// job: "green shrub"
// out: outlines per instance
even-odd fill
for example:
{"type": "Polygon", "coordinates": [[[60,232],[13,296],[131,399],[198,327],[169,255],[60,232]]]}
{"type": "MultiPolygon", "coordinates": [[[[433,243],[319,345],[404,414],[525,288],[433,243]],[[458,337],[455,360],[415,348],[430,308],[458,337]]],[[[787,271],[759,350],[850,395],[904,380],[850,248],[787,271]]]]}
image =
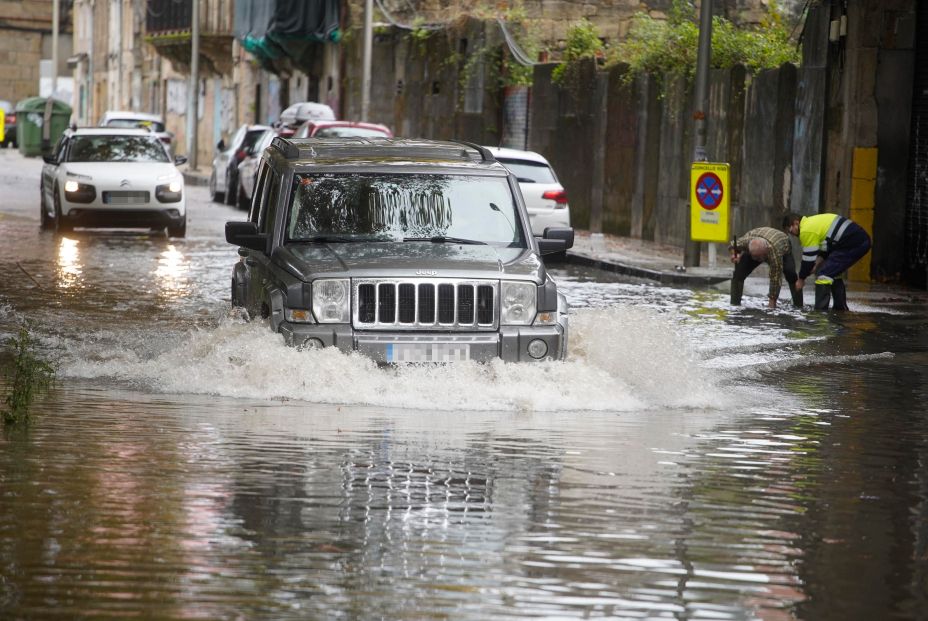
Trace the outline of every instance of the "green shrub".
{"type": "Polygon", "coordinates": [[[584,18],[567,31],[566,44],[561,63],[552,71],[552,78],[555,83],[561,84],[569,67],[575,61],[586,58],[594,58],[604,54],[604,45],[597,34],[594,25],[584,18]]]}
{"type": "MultiPolygon", "coordinates": [[[[695,73],[698,48],[699,31],[694,8],[690,4],[677,0],[668,20],[657,20],[642,12],[634,16],[626,41],[617,47],[617,52],[610,62],[624,62],[629,66],[628,79],[642,74],[682,76],[691,81],[695,73]]],[[[801,57],[798,46],[790,39],[790,34],[775,3],[771,2],[765,19],[758,28],[742,28],[721,17],[713,18],[711,68],[728,68],[741,64],[751,73],[778,67],[787,62],[799,64],[801,57]]]]}
{"type": "Polygon", "coordinates": [[[4,423],[9,425],[27,421],[30,415],[29,409],[36,396],[49,388],[54,379],[55,373],[54,366],[45,360],[36,352],[34,342],[26,326],[22,326],[17,336],[11,337],[6,344],[10,350],[11,360],[2,368],[7,384],[7,394],[4,400],[6,407],[1,413],[4,423]]]}

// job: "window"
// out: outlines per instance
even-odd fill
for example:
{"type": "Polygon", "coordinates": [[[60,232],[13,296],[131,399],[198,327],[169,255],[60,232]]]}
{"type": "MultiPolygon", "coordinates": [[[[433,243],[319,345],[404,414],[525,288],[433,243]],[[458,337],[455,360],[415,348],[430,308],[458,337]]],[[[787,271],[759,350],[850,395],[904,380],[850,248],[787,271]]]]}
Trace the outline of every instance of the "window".
{"type": "Polygon", "coordinates": [[[309,240],[317,236],[331,236],[392,241],[437,237],[457,237],[487,243],[521,247],[525,246],[511,191],[506,178],[469,175],[409,174],[394,173],[364,174],[333,173],[321,174],[306,173],[295,176],[287,228],[287,238],[291,240],[309,240]]]}
{"type": "Polygon", "coordinates": [[[524,160],[497,158],[500,163],[501,163],[515,175],[520,183],[534,183],[553,184],[558,182],[551,168],[544,163],[524,160]]]}
{"type": "Polygon", "coordinates": [[[251,211],[249,217],[249,221],[258,224],[260,220],[261,210],[263,206],[266,193],[266,179],[270,167],[263,162],[259,164],[259,170],[251,207],[251,211]]]}
{"type": "Polygon", "coordinates": [[[268,175],[267,182],[269,185],[265,205],[260,216],[259,230],[269,236],[273,235],[280,190],[280,177],[272,170],[268,166],[268,175]]]}
{"type": "Polygon", "coordinates": [[[69,146],[67,162],[170,162],[169,157],[163,145],[156,137],[142,136],[96,135],[73,136],[69,146]]]}

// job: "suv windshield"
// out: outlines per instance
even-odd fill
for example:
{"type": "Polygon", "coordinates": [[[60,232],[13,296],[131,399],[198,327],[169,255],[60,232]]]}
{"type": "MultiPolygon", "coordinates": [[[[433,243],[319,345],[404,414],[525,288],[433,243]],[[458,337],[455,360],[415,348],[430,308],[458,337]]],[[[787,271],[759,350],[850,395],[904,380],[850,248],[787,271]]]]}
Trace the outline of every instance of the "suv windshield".
{"type": "Polygon", "coordinates": [[[71,139],[68,149],[67,162],[166,162],[170,161],[166,151],[159,140],[155,137],[137,136],[93,135],[95,136],[76,136],[71,139]]]}
{"type": "Polygon", "coordinates": [[[471,240],[475,242],[521,247],[526,247],[507,178],[465,175],[419,174],[329,174],[300,174],[295,177],[287,229],[288,238],[293,241],[337,238],[341,241],[359,238],[402,241],[471,240]]]}

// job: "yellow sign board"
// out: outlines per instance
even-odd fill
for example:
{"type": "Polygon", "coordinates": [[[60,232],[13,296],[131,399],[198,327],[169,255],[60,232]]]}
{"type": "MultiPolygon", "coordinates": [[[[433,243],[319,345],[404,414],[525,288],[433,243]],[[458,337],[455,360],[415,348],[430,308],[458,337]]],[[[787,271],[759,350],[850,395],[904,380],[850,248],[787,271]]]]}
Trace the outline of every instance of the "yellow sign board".
{"type": "Polygon", "coordinates": [[[691,170],[691,237],[692,241],[717,242],[725,242],[729,241],[730,214],[729,163],[693,162],[691,170]]]}
{"type": "Polygon", "coordinates": [[[5,114],[4,110],[0,107],[0,144],[5,140],[5,114]]]}

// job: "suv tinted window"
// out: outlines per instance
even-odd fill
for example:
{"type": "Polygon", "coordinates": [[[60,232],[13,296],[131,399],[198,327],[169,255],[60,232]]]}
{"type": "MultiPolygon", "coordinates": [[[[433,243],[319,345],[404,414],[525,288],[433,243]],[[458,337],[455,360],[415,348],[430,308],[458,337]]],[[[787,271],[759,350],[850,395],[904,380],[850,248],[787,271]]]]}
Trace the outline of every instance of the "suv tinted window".
{"type": "Polygon", "coordinates": [[[267,199],[260,215],[260,219],[259,228],[261,232],[270,235],[273,233],[277,210],[280,190],[280,178],[278,174],[269,167],[266,167],[268,171],[266,182],[270,185],[267,194],[267,199]]]}
{"type": "Polygon", "coordinates": [[[520,223],[507,178],[464,175],[378,173],[360,174],[307,174],[295,176],[287,228],[287,238],[293,240],[304,240],[319,236],[358,236],[388,240],[401,240],[405,238],[457,237],[489,243],[524,246],[520,223]]]}
{"type": "Polygon", "coordinates": [[[536,183],[551,184],[558,182],[551,168],[547,165],[543,163],[523,160],[497,158],[507,168],[517,177],[519,182],[526,183],[536,183]]]}

